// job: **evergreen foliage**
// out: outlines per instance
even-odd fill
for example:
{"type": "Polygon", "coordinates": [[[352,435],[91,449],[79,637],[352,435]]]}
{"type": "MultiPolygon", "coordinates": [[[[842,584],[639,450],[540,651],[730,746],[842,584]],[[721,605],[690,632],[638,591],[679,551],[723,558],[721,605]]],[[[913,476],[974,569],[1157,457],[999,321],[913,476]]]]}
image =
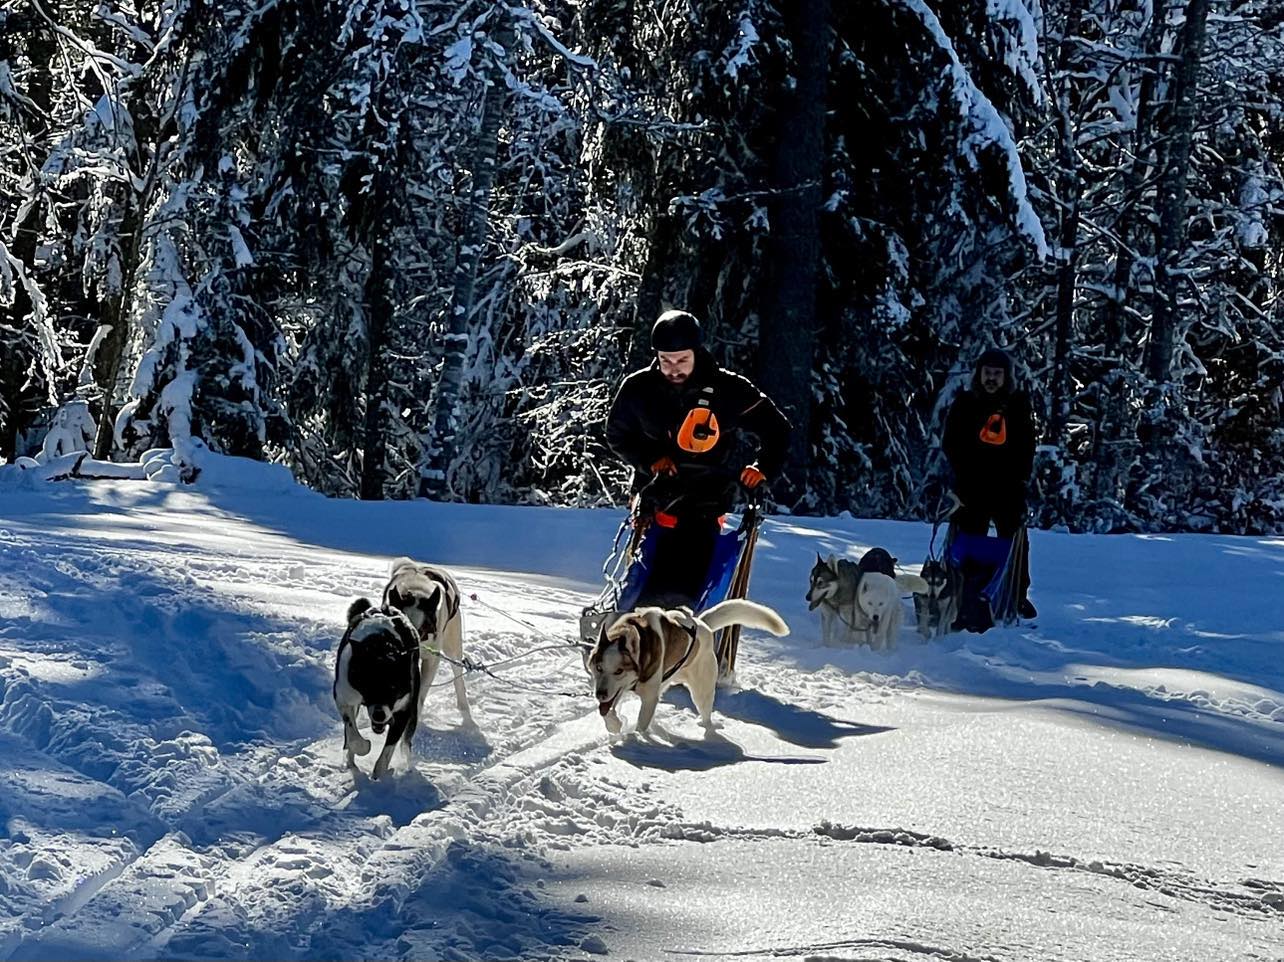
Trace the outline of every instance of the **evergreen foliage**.
{"type": "Polygon", "coordinates": [[[854,5],[822,0],[540,0],[272,0],[107,0],[93,4],[9,0],[0,16],[0,456],[37,454],[50,427],[72,409],[98,456],[132,460],[149,448],[190,446],[283,463],[328,495],[594,505],[620,502],[628,476],[603,443],[601,422],[619,379],[648,358],[646,332],[662,308],[680,305],[702,318],[715,356],[766,386],[796,420],[797,444],[774,496],[790,510],[925,518],[940,505],[942,413],[985,347],[1010,348],[1043,416],[1033,507],[1036,523],[1082,530],[1284,531],[1284,11],[1273,0],[882,0],[854,5]]]}

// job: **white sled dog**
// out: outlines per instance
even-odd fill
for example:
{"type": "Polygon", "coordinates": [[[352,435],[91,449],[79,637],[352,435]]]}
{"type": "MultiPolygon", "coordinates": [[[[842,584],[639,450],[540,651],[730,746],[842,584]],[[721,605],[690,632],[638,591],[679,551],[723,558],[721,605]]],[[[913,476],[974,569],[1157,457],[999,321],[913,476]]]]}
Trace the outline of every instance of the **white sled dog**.
{"type": "Polygon", "coordinates": [[[832,647],[843,641],[865,642],[875,649],[885,650],[897,639],[904,617],[901,601],[902,592],[927,593],[929,584],[921,577],[913,574],[888,575],[879,570],[863,570],[856,564],[831,556],[826,560],[818,555],[811,572],[807,600],[811,610],[821,609],[822,644],[832,647]]]}
{"type": "Polygon", "coordinates": [[[718,675],[714,633],[735,624],[766,630],[779,637],[788,634],[789,628],[774,610],[747,600],[734,599],[719,603],[696,617],[688,607],[668,610],[649,606],[626,613],[603,630],[594,647],[585,655],[585,666],[591,676],[600,713],[609,732],[618,733],[623,725],[615,709],[622,693],[636,691],[642,702],[635,731],[647,731],[663,691],[671,685],[680,684],[688,689],[705,729],[712,730],[712,711],[718,675]]]}
{"type": "Polygon", "coordinates": [[[383,594],[383,603],[402,611],[418,632],[422,662],[419,712],[423,713],[423,703],[437,671],[443,654],[451,661],[457,706],[465,724],[473,724],[460,662],[463,657],[463,633],[459,589],[453,578],[444,570],[403,557],[392,562],[390,577],[383,594]]]}

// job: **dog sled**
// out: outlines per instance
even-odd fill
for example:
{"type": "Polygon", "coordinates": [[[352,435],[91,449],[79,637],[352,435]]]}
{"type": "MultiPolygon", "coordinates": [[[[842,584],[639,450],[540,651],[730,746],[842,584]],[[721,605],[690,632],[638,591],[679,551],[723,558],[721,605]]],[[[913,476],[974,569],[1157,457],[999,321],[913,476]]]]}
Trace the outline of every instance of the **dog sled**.
{"type": "MultiPolygon", "coordinates": [[[[662,527],[638,515],[636,507],[621,524],[603,568],[605,586],[594,603],[583,609],[580,619],[580,641],[590,646],[596,643],[603,628],[609,626],[619,614],[632,610],[643,596],[652,570],[651,566],[662,527]]],[[[717,538],[701,592],[693,608],[697,613],[725,600],[747,598],[756,542],[763,517],[759,498],[751,497],[736,528],[721,531],[717,538]]],[[[718,631],[715,636],[720,678],[728,678],[734,672],[740,637],[740,625],[732,625],[718,631]]]]}
{"type": "Polygon", "coordinates": [[[960,532],[952,522],[949,527],[943,552],[947,565],[959,573],[962,585],[959,609],[954,625],[955,629],[981,633],[996,625],[1011,626],[1019,621],[1019,609],[1022,598],[1022,578],[1028,555],[1028,537],[1025,525],[1021,525],[1011,538],[960,532]]]}

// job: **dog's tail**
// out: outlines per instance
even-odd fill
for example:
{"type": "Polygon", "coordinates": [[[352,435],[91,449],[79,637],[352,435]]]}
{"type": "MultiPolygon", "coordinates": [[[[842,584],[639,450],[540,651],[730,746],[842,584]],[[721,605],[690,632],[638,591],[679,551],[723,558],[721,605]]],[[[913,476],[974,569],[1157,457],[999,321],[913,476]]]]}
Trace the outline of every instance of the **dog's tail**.
{"type": "Polygon", "coordinates": [[[700,619],[714,632],[733,624],[765,630],[777,636],[783,636],[789,634],[789,628],[776,612],[765,606],[747,600],[731,599],[718,604],[699,615],[700,619]]]}
{"type": "Polygon", "coordinates": [[[930,593],[930,588],[926,580],[919,575],[911,574],[898,574],[895,579],[897,586],[903,591],[907,591],[916,594],[926,594],[930,593]]]}
{"type": "Polygon", "coordinates": [[[405,566],[415,566],[417,563],[411,558],[405,556],[401,556],[392,560],[390,567],[390,574],[395,574],[397,570],[405,566]]]}

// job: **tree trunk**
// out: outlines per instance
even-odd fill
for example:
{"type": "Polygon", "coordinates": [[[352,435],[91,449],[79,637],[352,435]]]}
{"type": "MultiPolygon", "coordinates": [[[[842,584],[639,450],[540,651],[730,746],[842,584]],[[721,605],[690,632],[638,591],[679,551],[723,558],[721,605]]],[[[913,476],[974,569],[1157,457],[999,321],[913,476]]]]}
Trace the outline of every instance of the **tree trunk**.
{"type": "MultiPolygon", "coordinates": [[[[387,229],[388,223],[383,216],[375,216],[371,225],[371,235],[368,239],[371,260],[365,288],[365,305],[368,348],[366,378],[363,456],[359,490],[359,497],[364,500],[383,500],[387,472],[386,465],[390,419],[388,415],[388,366],[387,361],[393,309],[392,280],[388,265],[390,254],[387,242],[381,234],[387,229]]],[[[387,210],[387,189],[385,171],[389,165],[385,163],[374,180],[373,211],[380,212],[387,210]]]]}
{"type": "Polygon", "coordinates": [[[1143,194],[1153,145],[1149,139],[1156,84],[1157,56],[1162,49],[1165,30],[1164,8],[1154,10],[1137,58],[1145,71],[1139,85],[1134,133],[1130,144],[1121,144],[1120,155],[1124,159],[1119,212],[1113,232],[1116,239],[1115,260],[1110,296],[1106,302],[1101,319],[1104,365],[1099,378],[1099,414],[1091,461],[1096,467],[1093,490],[1095,500],[1101,503],[1117,502],[1121,498],[1127,471],[1127,452],[1136,449],[1135,428],[1128,414],[1134,362],[1128,351],[1133,341],[1124,304],[1134,293],[1134,270],[1137,262],[1132,249],[1139,235],[1138,225],[1142,223],[1143,194]]]}
{"type": "MultiPolygon", "coordinates": [[[[487,72],[487,89],[483,99],[481,122],[476,136],[471,167],[472,180],[463,220],[463,232],[456,267],[451,313],[448,319],[442,373],[438,384],[434,429],[434,449],[429,468],[425,471],[421,491],[429,497],[442,501],[457,495],[449,486],[448,470],[459,454],[457,431],[464,365],[470,341],[469,332],[481,252],[489,224],[489,204],[496,176],[500,126],[507,99],[502,62],[493,61],[487,72]]],[[[506,51],[513,41],[513,29],[505,12],[499,11],[493,40],[506,51]]]]}
{"type": "MultiPolygon", "coordinates": [[[[52,71],[50,64],[56,54],[57,46],[53,32],[31,9],[19,9],[7,14],[8,19],[0,29],[0,62],[13,61],[19,44],[32,65],[25,94],[37,110],[30,112],[16,106],[20,125],[32,124],[36,129],[30,131],[33,141],[43,142],[52,108],[52,71]]],[[[18,439],[32,422],[36,400],[27,388],[26,353],[4,345],[0,369],[0,463],[13,460],[18,451],[18,439]]],[[[35,254],[39,234],[41,204],[30,205],[24,218],[13,225],[7,249],[22,265],[30,278],[35,275],[35,254]]],[[[24,283],[14,284],[14,301],[0,316],[14,332],[29,331],[26,321],[34,307],[24,283]]],[[[51,4],[50,16],[58,16],[57,4],[51,4]]]]}
{"type": "MultiPolygon", "coordinates": [[[[654,214],[648,239],[647,260],[643,269],[635,302],[634,323],[634,335],[629,347],[627,365],[630,370],[644,366],[654,359],[650,346],[649,331],[661,312],[666,284],[672,276],[682,229],[678,218],[667,212],[668,198],[653,198],[653,203],[660,209],[654,214]]],[[[685,305],[676,305],[685,309],[692,309],[685,305]]]]}
{"type": "Polygon", "coordinates": [[[773,490],[781,501],[795,501],[804,493],[810,459],[810,425],[818,279],[821,254],[819,223],[825,155],[825,122],[830,32],[828,0],[792,0],[780,5],[785,31],[793,50],[792,85],[785,88],[776,111],[776,146],[771,171],[773,195],[769,205],[771,232],[768,244],[768,274],[761,322],[759,384],[794,423],[784,477],[773,490]]]}
{"type": "Polygon", "coordinates": [[[127,101],[134,120],[134,156],[130,157],[131,177],[124,189],[124,211],[118,236],[121,241],[120,288],[104,300],[100,327],[109,329],[100,342],[93,364],[94,382],[100,394],[101,409],[93,451],[94,459],[109,460],[114,445],[116,410],[115,400],[123,360],[130,333],[129,325],[145,250],[144,239],[145,215],[161,177],[162,154],[165,149],[157,115],[161,91],[119,85],[115,90],[122,101],[127,101]],[[132,185],[140,181],[143,187],[136,190],[132,185]]]}
{"type": "Polygon", "coordinates": [[[1049,442],[1058,448],[1063,448],[1071,405],[1070,360],[1077,280],[1080,209],[1083,186],[1075,138],[1077,133],[1072,115],[1075,87],[1071,66],[1075,47],[1074,38],[1079,34],[1085,0],[1070,0],[1058,53],[1057,76],[1058,88],[1054,91],[1059,131],[1059,192],[1062,203],[1058,259],[1056,313],[1053,372],[1051,385],[1049,442]]]}
{"type": "Polygon", "coordinates": [[[1146,373],[1157,388],[1170,381],[1178,314],[1178,276],[1175,269],[1182,252],[1186,233],[1187,180],[1195,118],[1195,102],[1207,24],[1209,0],[1189,0],[1181,38],[1180,60],[1173,85],[1171,109],[1165,128],[1170,141],[1159,189],[1160,222],[1156,242],[1155,298],[1146,373]]]}

